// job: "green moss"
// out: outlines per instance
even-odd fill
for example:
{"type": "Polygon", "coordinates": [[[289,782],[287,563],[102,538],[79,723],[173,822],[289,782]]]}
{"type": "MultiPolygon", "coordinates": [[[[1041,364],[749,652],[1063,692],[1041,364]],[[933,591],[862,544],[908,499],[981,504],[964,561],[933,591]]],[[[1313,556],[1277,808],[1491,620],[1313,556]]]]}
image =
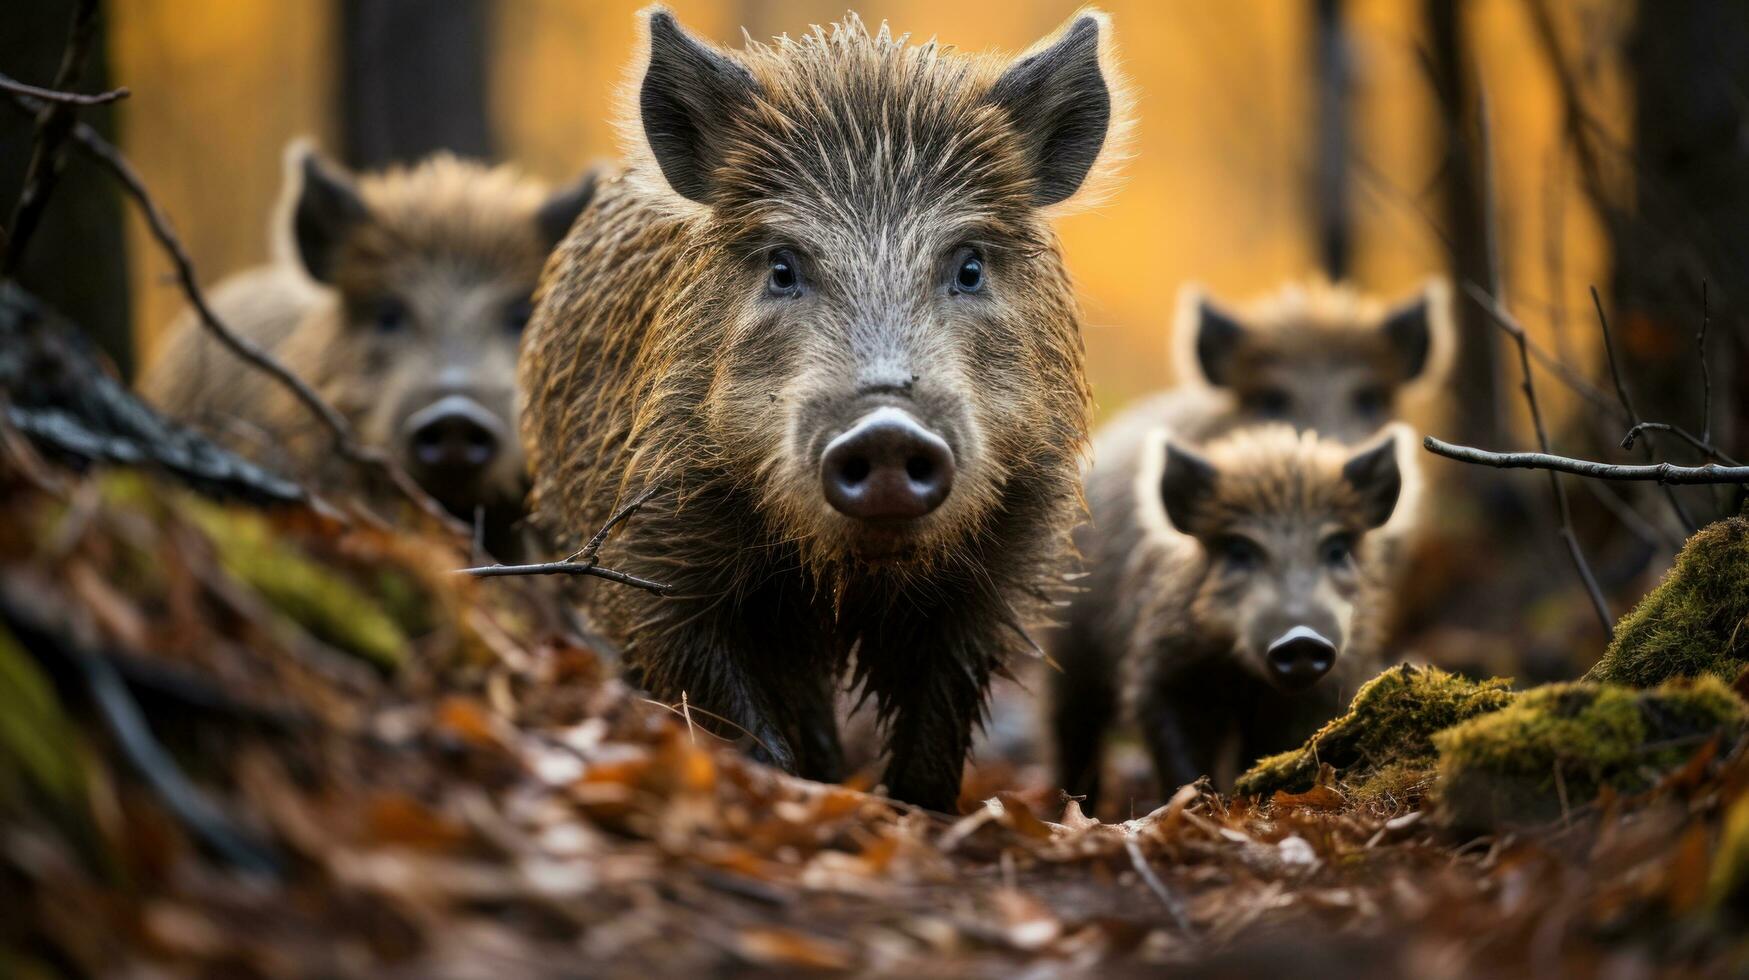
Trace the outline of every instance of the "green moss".
{"type": "Polygon", "coordinates": [[[1722,681],[1709,677],[1671,681],[1651,691],[1585,682],[1548,685],[1520,694],[1512,705],[1453,727],[1432,738],[1439,753],[1439,781],[1434,791],[1448,824],[1475,829],[1546,822],[1590,801],[1606,786],[1627,794],[1648,789],[1663,774],[1687,761],[1706,741],[1717,736],[1736,737],[1749,717],[1744,704],[1722,681]]]}
{"type": "Polygon", "coordinates": [[[400,666],[408,640],[400,625],[362,589],[338,571],[320,565],[281,537],[261,514],[194,503],[187,513],[208,534],[226,571],[261,594],[268,604],[321,641],[389,670],[400,666]]]}
{"type": "Polygon", "coordinates": [[[57,802],[70,803],[83,796],[83,764],[75,729],[64,714],[51,683],[12,634],[0,626],[0,802],[13,799],[30,786],[57,802]]]}
{"type": "Polygon", "coordinates": [[[1617,624],[1613,641],[1600,660],[1586,676],[1587,680],[1649,688],[1674,677],[1710,675],[1729,682],[1741,674],[1749,663],[1749,519],[1731,518],[1710,525],[1695,533],[1681,551],[1666,578],[1617,624]]]}
{"type": "Polygon", "coordinates": [[[1350,798],[1373,799],[1418,795],[1430,778],[1436,757],[1431,737],[1443,728],[1508,705],[1513,697],[1506,680],[1471,681],[1435,668],[1404,665],[1388,670],[1361,687],[1347,712],[1319,729],[1301,748],[1259,760],[1235,785],[1239,793],[1262,795],[1278,791],[1303,792],[1313,787],[1321,764],[1330,764],[1350,798]]]}

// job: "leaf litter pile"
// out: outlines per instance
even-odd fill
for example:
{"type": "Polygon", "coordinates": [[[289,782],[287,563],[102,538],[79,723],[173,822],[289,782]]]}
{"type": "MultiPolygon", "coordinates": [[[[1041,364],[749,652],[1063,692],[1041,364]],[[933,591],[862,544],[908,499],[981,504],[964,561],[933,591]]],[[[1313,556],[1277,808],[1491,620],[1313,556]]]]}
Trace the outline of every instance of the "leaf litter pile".
{"type": "Polygon", "coordinates": [[[860,788],[811,784],[760,767],[706,729],[689,705],[656,705],[626,686],[565,614],[557,581],[528,578],[474,580],[453,574],[470,556],[450,539],[294,505],[266,510],[200,498],[165,478],[115,469],[73,474],[43,462],[13,432],[0,452],[0,975],[495,977],[847,971],[918,976],[1120,972],[1174,964],[1190,975],[1730,975],[1749,968],[1749,763],[1742,740],[1713,738],[1627,791],[1567,801],[1553,822],[1457,832],[1417,790],[1359,796],[1325,764],[1308,789],[1235,799],[1187,786],[1157,810],[1121,823],[1098,822],[1034,778],[993,763],[969,773],[967,816],[922,813],[860,788]]]}

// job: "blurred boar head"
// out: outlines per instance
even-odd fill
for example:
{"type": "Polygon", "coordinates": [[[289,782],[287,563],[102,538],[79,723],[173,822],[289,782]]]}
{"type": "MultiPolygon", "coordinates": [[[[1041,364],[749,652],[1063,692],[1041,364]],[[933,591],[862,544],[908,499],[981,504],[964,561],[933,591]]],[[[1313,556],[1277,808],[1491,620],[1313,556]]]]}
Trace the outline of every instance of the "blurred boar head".
{"type": "Polygon", "coordinates": [[[493,168],[441,154],[408,168],[355,177],[297,143],[289,150],[282,244],[313,280],[330,291],[336,307],[325,329],[290,338],[290,361],[319,364],[311,374],[325,395],[356,425],[363,441],[389,448],[422,486],[460,518],[472,520],[478,508],[498,515],[519,509],[526,481],[517,431],[518,401],[514,386],[518,346],[544,259],[591,197],[592,176],[554,194],[505,167],[493,168]]]}
{"type": "Polygon", "coordinates": [[[1191,286],[1183,290],[1175,329],[1180,370],[1192,383],[1205,383],[1231,392],[1237,418],[1240,423],[1278,421],[1354,444],[1401,415],[1401,400],[1408,391],[1434,388],[1443,382],[1453,346],[1449,288],[1437,279],[1411,298],[1389,308],[1346,287],[1317,282],[1290,286],[1241,310],[1229,310],[1191,286]]]}

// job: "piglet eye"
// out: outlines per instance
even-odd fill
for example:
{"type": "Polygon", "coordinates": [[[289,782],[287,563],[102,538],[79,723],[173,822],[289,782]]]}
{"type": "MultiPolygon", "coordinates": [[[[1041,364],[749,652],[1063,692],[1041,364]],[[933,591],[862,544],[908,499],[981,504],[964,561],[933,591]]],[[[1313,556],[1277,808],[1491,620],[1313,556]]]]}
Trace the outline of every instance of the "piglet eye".
{"type": "Polygon", "coordinates": [[[1253,392],[1247,400],[1255,412],[1262,417],[1273,419],[1285,418],[1289,413],[1291,399],[1284,390],[1276,388],[1265,388],[1253,392]]]}
{"type": "Polygon", "coordinates": [[[797,258],[793,251],[786,249],[775,249],[768,254],[768,292],[775,296],[793,296],[799,293],[800,279],[797,258]]]}
{"type": "Polygon", "coordinates": [[[378,332],[387,334],[401,331],[408,325],[409,313],[405,305],[396,298],[386,297],[377,302],[373,316],[373,325],[378,332]]]}
{"type": "Polygon", "coordinates": [[[1219,561],[1233,571],[1248,571],[1259,567],[1263,561],[1263,552],[1257,544],[1249,539],[1238,535],[1226,535],[1215,539],[1210,550],[1219,561]]]}
{"type": "Polygon", "coordinates": [[[1369,386],[1356,391],[1353,396],[1353,403],[1356,411],[1364,417],[1375,418],[1384,413],[1388,399],[1388,395],[1384,389],[1376,386],[1369,386]]]}
{"type": "Polygon", "coordinates": [[[1355,544],[1354,536],[1348,534],[1337,534],[1325,539],[1320,546],[1320,559],[1327,567],[1345,567],[1352,558],[1355,544]]]}
{"type": "Polygon", "coordinates": [[[518,336],[526,327],[532,315],[533,303],[528,298],[513,302],[504,309],[504,325],[507,332],[518,336]]]}
{"type": "Polygon", "coordinates": [[[970,248],[963,248],[956,254],[953,290],[959,293],[975,293],[982,288],[985,278],[984,262],[977,250],[970,248]]]}

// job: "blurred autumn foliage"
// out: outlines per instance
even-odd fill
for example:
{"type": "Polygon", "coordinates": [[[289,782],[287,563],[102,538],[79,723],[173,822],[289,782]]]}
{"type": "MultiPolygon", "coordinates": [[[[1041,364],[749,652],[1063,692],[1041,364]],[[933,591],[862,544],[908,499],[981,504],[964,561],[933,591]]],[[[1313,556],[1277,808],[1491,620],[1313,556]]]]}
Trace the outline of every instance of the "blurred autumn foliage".
{"type": "MultiPolygon", "coordinates": [[[[1090,368],[1102,412],[1169,380],[1166,332],[1179,283],[1201,281],[1219,296],[1244,298],[1319,272],[1313,3],[1167,4],[1120,0],[1106,4],[1139,119],[1123,184],[1102,206],[1061,222],[1066,251],[1087,309],[1090,368]]],[[[110,44],[116,75],[153,94],[120,108],[124,144],[180,223],[199,267],[212,280],[265,257],[265,220],[280,182],[280,152],[289,139],[306,133],[342,155],[341,24],[337,5],[278,0],[241,4],[220,0],[133,0],[114,5],[110,44]]],[[[1502,277],[1530,329],[1552,344],[1558,318],[1581,366],[1596,358],[1595,333],[1569,309],[1583,313],[1586,286],[1607,278],[1607,247],[1562,144],[1562,105],[1522,0],[1481,0],[1461,6],[1478,85],[1490,94],[1502,277]]],[[[1430,37],[1421,4],[1396,0],[1354,0],[1343,5],[1352,117],[1352,275],[1364,287],[1395,296],[1446,269],[1443,120],[1426,60],[1430,37]]],[[[595,159],[615,156],[618,88],[634,60],[636,1],[519,0],[485,5],[487,110],[493,153],[554,181],[567,178],[595,159]]],[[[984,1],[952,4],[883,0],[853,7],[862,18],[968,49],[1021,50],[1066,20],[1074,3],[984,1]]],[[[688,27],[725,45],[804,30],[843,17],[843,3],[681,0],[670,5],[688,27]]],[[[133,236],[138,335],[148,349],[181,302],[137,227],[133,236]]],[[[1600,53],[1623,31],[1630,5],[1614,0],[1555,5],[1562,26],[1600,53]]],[[[1605,120],[1624,121],[1617,64],[1602,53],[1585,63],[1585,82],[1605,120]]]]}

